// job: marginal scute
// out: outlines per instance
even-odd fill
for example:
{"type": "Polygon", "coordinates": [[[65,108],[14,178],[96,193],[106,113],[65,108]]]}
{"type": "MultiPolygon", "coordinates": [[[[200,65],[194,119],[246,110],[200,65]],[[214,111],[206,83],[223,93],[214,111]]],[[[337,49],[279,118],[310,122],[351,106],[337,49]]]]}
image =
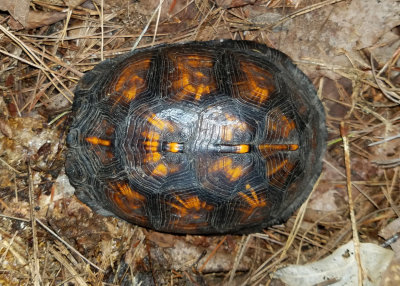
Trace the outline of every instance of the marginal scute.
{"type": "Polygon", "coordinates": [[[128,53],[101,63],[85,75],[76,88],[73,109],[73,120],[67,138],[68,150],[65,168],[71,183],[75,188],[78,198],[102,215],[114,215],[135,224],[164,232],[202,234],[243,233],[258,231],[271,225],[284,222],[308,196],[321,171],[326,139],[325,117],[323,107],[311,82],[283,53],[254,42],[238,41],[210,41],[156,46],[128,53]]]}

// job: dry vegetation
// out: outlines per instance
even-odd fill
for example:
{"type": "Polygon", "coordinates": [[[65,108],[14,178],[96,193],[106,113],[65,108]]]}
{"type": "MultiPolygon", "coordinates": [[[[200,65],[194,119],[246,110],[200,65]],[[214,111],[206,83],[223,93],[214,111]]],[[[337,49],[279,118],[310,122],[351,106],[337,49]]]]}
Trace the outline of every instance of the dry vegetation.
{"type": "Polygon", "coordinates": [[[398,285],[392,272],[399,263],[399,247],[395,242],[400,230],[400,174],[400,40],[400,11],[398,1],[287,0],[257,1],[165,0],[159,10],[160,1],[98,0],[51,0],[13,1],[5,0],[0,5],[0,75],[0,285],[132,285],[218,285],[279,285],[278,281],[271,278],[275,270],[287,264],[306,264],[327,256],[340,246],[352,240],[380,244],[392,237],[387,246],[395,251],[395,258],[385,277],[389,277],[385,285],[398,285]],[[158,44],[194,40],[208,40],[220,38],[254,40],[282,50],[291,56],[312,79],[326,108],[329,139],[323,174],[310,199],[285,225],[275,226],[260,233],[244,236],[176,236],[156,233],[113,218],[104,218],[93,213],[74,197],[63,170],[65,142],[74,87],[81,76],[103,59],[137,48],[158,44]],[[376,19],[366,13],[372,9],[376,19]]]}

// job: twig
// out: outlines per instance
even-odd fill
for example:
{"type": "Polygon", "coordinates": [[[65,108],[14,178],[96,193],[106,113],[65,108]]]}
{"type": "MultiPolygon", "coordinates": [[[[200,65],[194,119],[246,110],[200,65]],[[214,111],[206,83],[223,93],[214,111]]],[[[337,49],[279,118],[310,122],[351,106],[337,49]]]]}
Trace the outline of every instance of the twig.
{"type": "Polygon", "coordinates": [[[230,275],[228,285],[232,285],[235,273],[240,262],[247,248],[249,242],[252,237],[252,235],[248,235],[247,237],[243,235],[242,237],[240,250],[239,251],[235,258],[234,264],[230,273],[230,275]],[[244,241],[245,237],[247,239],[244,241]]]}
{"type": "Polygon", "coordinates": [[[104,0],[102,0],[101,3],[101,12],[100,16],[101,24],[101,59],[103,62],[104,58],[104,0]]]}
{"type": "Polygon", "coordinates": [[[140,41],[148,29],[154,17],[158,11],[161,7],[164,1],[165,0],[161,0],[158,6],[154,11],[145,27],[142,31],[138,38],[134,44],[131,50],[132,51],[134,51],[138,45],[140,41]]]}
{"type": "Polygon", "coordinates": [[[350,217],[352,226],[353,234],[353,240],[355,253],[355,257],[357,262],[358,268],[358,285],[361,286],[363,285],[363,272],[362,263],[360,255],[360,243],[358,235],[357,226],[354,210],[354,206],[352,194],[351,173],[351,165],[350,158],[349,143],[347,135],[348,131],[346,126],[343,120],[340,125],[340,132],[343,139],[344,151],[346,172],[347,186],[349,203],[350,217]]]}
{"type": "MultiPolygon", "coordinates": [[[[56,83],[54,80],[56,80],[66,91],[70,91],[69,90],[65,85],[53,72],[43,61],[43,60],[36,55],[30,48],[22,41],[12,33],[5,28],[1,25],[0,26],[0,30],[11,39],[19,46],[24,50],[24,51],[31,59],[33,61],[37,64],[40,63],[39,67],[50,81],[52,82],[54,86],[68,101],[72,103],[72,99],[66,94],[64,92],[56,83]],[[52,76],[49,75],[51,74],[52,76]]],[[[72,98],[72,93],[71,96],[72,98]]]]}
{"type": "Polygon", "coordinates": [[[304,202],[300,208],[295,220],[294,225],[292,228],[287,241],[283,250],[280,257],[282,260],[286,255],[288,249],[289,249],[293,242],[296,236],[300,229],[301,224],[303,220],[308,203],[313,192],[318,185],[319,183],[319,179],[318,179],[314,186],[312,191],[305,202],[304,202]]]}
{"type": "Polygon", "coordinates": [[[220,247],[225,240],[226,240],[226,236],[224,236],[224,237],[213,250],[202,265],[199,270],[199,271],[201,274],[209,260],[214,256],[216,252],[220,247]]]}
{"type": "MultiPolygon", "coordinates": [[[[375,208],[379,209],[379,207],[377,203],[361,188],[356,184],[354,183],[356,182],[351,182],[352,186],[353,186],[363,195],[373,204],[375,208]]],[[[337,173],[346,178],[346,175],[336,168],[333,164],[328,161],[324,159],[324,163],[328,165],[334,169],[337,173]]],[[[349,136],[347,133],[347,138],[348,140],[349,136]]]]}
{"type": "Polygon", "coordinates": [[[375,80],[375,81],[379,88],[386,97],[394,102],[398,104],[400,104],[400,95],[398,95],[393,91],[387,91],[380,80],[377,77],[374,64],[373,63],[373,57],[371,52],[370,59],[372,71],[372,74],[375,80]]]}
{"type": "Polygon", "coordinates": [[[84,281],[82,277],[79,276],[79,275],[72,265],[57,251],[52,247],[50,247],[50,252],[67,270],[72,276],[71,278],[72,278],[79,284],[77,285],[86,286],[89,285],[84,281]]]}
{"type": "Polygon", "coordinates": [[[14,235],[11,238],[9,244],[6,248],[4,252],[0,258],[0,265],[4,265],[3,264],[4,259],[7,257],[8,252],[10,249],[14,241],[14,240],[18,233],[18,231],[15,231],[14,235]]]}
{"type": "Polygon", "coordinates": [[[39,250],[38,249],[38,242],[36,226],[34,207],[33,194],[33,181],[30,163],[30,161],[28,161],[28,167],[29,195],[30,215],[32,231],[33,247],[33,263],[32,276],[33,284],[36,286],[40,286],[42,281],[40,274],[40,269],[38,255],[39,250]]]}
{"type": "Polygon", "coordinates": [[[161,10],[161,5],[163,0],[160,0],[160,8],[158,9],[158,13],[156,21],[155,29],[153,37],[152,44],[154,45],[157,33],[159,23],[161,12],[162,8],[161,10]]]}
{"type": "Polygon", "coordinates": [[[344,0],[328,0],[323,2],[314,4],[306,7],[295,12],[282,18],[272,25],[268,27],[269,29],[274,28],[285,22],[298,16],[302,15],[329,5],[335,4],[339,2],[346,1],[344,0]]]}
{"type": "Polygon", "coordinates": [[[200,28],[207,19],[213,10],[215,6],[216,5],[213,5],[201,21],[196,28],[196,31],[195,31],[193,39],[196,40],[197,37],[200,30],[200,28]]]}
{"type": "Polygon", "coordinates": [[[276,269],[277,264],[281,263],[283,261],[279,258],[276,259],[278,260],[272,261],[277,257],[283,252],[283,248],[281,248],[278,250],[270,257],[265,261],[254,271],[252,275],[247,278],[243,285],[258,285],[260,284],[255,282],[258,280],[261,280],[266,273],[271,269],[276,269]],[[249,283],[251,282],[252,284],[249,283]]]}
{"type": "Polygon", "coordinates": [[[12,171],[20,175],[23,174],[17,170],[7,163],[7,162],[0,158],[0,162],[2,163],[8,168],[12,171]]]}
{"type": "Polygon", "coordinates": [[[400,138],[400,134],[399,134],[385,138],[382,140],[372,143],[368,144],[369,147],[377,145],[388,142],[389,141],[400,138]]]}
{"type": "MultiPolygon", "coordinates": [[[[104,272],[106,271],[102,269],[89,260],[81,254],[73,247],[69,244],[52,230],[48,227],[42,222],[37,218],[35,218],[35,221],[48,232],[64,244],[64,245],[75,253],[85,261],[96,269],[100,271],[104,272]]],[[[6,215],[0,214],[0,217],[3,217],[16,220],[25,222],[29,222],[29,220],[22,218],[14,217],[6,215]]]]}
{"type": "Polygon", "coordinates": [[[85,261],[96,269],[102,272],[104,272],[106,271],[102,269],[82,255],[82,254],[69,244],[63,239],[59,236],[52,230],[48,227],[42,222],[38,219],[35,220],[47,231],[55,237],[60,241],[68,248],[71,250],[85,261]]]}

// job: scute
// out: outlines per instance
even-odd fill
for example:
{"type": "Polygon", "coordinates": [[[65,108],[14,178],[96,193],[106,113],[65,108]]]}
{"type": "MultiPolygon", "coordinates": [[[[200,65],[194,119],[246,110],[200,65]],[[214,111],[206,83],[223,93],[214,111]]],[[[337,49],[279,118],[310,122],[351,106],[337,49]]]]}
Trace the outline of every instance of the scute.
{"type": "Polygon", "coordinates": [[[323,107],[311,82],[283,53],[254,42],[226,40],[222,41],[200,42],[157,46],[139,50],[102,62],[84,76],[77,85],[73,107],[73,119],[67,139],[68,149],[66,165],[66,172],[80,199],[100,214],[116,216],[138,225],[164,232],[201,234],[248,233],[285,221],[308,196],[321,171],[326,137],[325,116],[323,107]]]}

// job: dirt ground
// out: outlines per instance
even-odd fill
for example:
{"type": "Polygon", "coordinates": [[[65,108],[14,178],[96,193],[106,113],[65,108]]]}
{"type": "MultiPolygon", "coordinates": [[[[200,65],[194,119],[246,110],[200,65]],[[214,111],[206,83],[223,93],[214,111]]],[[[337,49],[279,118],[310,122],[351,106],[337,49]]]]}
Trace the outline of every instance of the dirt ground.
{"type": "Polygon", "coordinates": [[[362,285],[356,281],[361,276],[365,285],[400,285],[400,195],[400,2],[395,0],[203,0],[107,0],[1,0],[0,8],[0,285],[362,285]],[[309,76],[317,89],[327,114],[328,146],[321,177],[308,201],[285,223],[248,235],[205,236],[164,234],[138,227],[115,218],[99,216],[76,198],[64,170],[67,131],[74,89],[81,76],[102,60],[138,48],[164,43],[213,40],[214,39],[244,39],[260,42],[284,52],[309,76]],[[340,124],[345,125],[346,132],[340,132],[340,124]]]}

